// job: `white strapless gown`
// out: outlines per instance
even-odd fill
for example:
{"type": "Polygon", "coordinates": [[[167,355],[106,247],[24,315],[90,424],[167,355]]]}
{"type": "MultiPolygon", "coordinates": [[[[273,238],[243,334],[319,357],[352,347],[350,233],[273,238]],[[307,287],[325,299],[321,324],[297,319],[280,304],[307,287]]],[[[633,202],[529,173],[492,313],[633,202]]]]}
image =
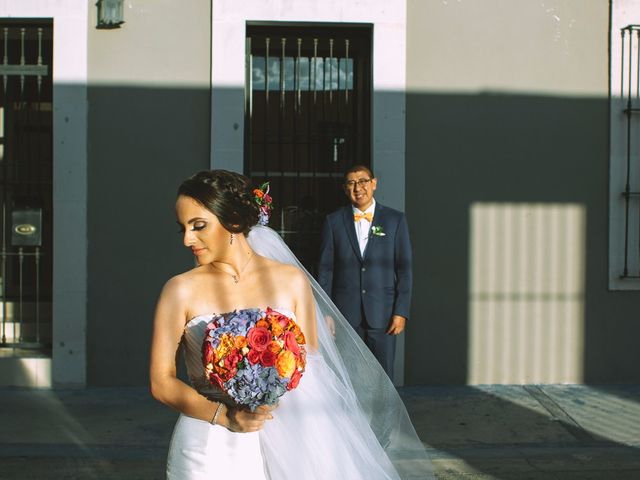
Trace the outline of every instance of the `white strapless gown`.
{"type": "MultiPolygon", "coordinates": [[[[400,478],[369,426],[364,416],[345,407],[350,403],[321,355],[308,353],[306,370],[297,388],[285,394],[274,412],[274,419],[268,422],[262,431],[253,433],[233,433],[223,427],[183,415],[179,417],[172,436],[167,463],[167,479],[186,480],[244,478],[255,480],[383,480],[400,478]]],[[[205,379],[201,356],[201,347],[206,327],[215,315],[199,315],[185,325],[184,352],[188,374],[194,388],[212,399],[223,398],[224,393],[210,385],[205,379]]],[[[292,312],[278,308],[284,314],[294,317],[292,312]]]]}

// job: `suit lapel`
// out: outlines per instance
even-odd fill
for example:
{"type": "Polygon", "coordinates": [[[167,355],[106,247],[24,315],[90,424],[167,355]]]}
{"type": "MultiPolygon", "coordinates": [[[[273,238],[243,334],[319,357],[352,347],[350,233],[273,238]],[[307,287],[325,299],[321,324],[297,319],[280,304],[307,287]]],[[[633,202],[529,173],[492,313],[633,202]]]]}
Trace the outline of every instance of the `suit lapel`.
{"type": "Polygon", "coordinates": [[[345,225],[345,230],[352,246],[355,254],[358,259],[362,262],[362,256],[360,252],[359,244],[357,238],[353,217],[353,211],[351,206],[346,206],[343,211],[344,212],[343,217],[345,225]]]}
{"type": "MultiPolygon", "coordinates": [[[[371,226],[372,227],[376,225],[380,225],[381,217],[381,213],[383,209],[382,205],[377,201],[374,211],[374,216],[372,221],[371,226]]],[[[369,237],[363,254],[363,259],[365,259],[373,246],[373,243],[377,240],[377,235],[373,235],[370,229],[369,233],[369,237]]]]}

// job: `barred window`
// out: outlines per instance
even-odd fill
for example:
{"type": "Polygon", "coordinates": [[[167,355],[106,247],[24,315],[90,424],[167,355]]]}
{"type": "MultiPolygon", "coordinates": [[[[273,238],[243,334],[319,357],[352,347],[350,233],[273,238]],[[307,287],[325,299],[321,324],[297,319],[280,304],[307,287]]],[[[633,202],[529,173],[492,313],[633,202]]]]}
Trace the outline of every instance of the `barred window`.
{"type": "Polygon", "coordinates": [[[610,131],[610,197],[609,288],[616,290],[632,290],[640,289],[640,48],[640,14],[635,18],[630,18],[637,9],[622,9],[619,4],[612,11],[611,50],[610,131]]]}

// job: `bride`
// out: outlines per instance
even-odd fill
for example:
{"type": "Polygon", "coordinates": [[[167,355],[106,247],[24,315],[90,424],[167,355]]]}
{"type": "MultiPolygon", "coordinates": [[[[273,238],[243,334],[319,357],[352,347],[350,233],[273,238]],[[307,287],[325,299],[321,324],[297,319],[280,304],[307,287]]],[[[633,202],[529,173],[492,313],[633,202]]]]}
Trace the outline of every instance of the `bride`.
{"type": "Polygon", "coordinates": [[[255,480],[404,479],[434,479],[430,462],[395,389],[376,360],[322,290],[274,231],[258,223],[260,211],[247,178],[234,172],[216,170],[197,173],[179,185],[176,212],[185,245],[196,257],[198,266],[169,280],[164,286],[157,304],[151,345],[150,380],[152,396],[180,413],[171,441],[167,464],[167,478],[186,480],[238,477],[255,480]],[[224,392],[210,384],[205,376],[201,350],[207,324],[218,314],[269,307],[295,319],[305,335],[307,344],[307,366],[298,387],[284,394],[276,408],[259,407],[253,412],[237,405],[224,392]],[[177,378],[177,360],[181,349],[184,355],[190,386],[177,378]]]}

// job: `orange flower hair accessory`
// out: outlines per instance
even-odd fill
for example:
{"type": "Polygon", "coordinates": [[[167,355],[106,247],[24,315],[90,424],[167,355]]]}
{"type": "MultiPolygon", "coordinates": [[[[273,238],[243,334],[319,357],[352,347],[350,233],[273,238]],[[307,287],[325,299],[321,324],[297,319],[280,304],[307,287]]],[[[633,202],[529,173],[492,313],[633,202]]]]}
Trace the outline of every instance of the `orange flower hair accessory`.
{"type": "Polygon", "coordinates": [[[253,190],[254,200],[259,207],[259,217],[258,224],[266,226],[268,224],[272,209],[272,198],[269,194],[270,187],[268,182],[264,182],[260,187],[253,190]]]}

